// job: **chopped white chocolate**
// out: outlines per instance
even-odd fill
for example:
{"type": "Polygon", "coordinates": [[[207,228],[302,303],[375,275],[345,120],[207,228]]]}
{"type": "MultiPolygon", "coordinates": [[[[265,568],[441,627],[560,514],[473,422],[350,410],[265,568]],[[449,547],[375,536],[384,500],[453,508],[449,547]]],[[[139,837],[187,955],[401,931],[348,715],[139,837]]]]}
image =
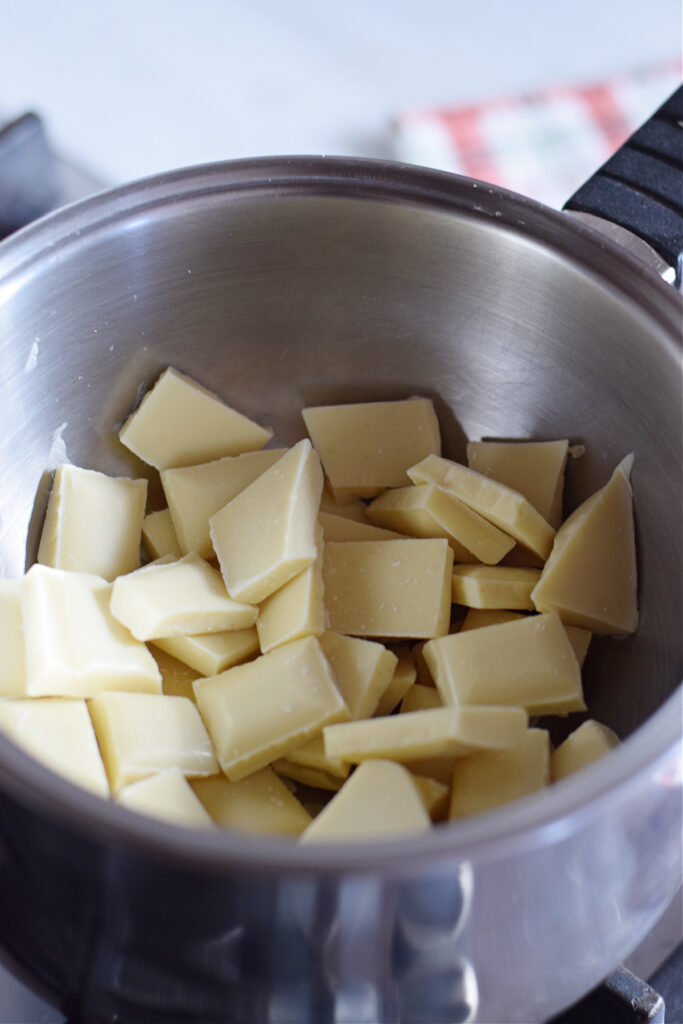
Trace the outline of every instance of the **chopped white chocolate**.
{"type": "Polygon", "coordinates": [[[231,780],[236,781],[296,749],[319,733],[323,725],[349,718],[349,712],[337,687],[330,667],[316,638],[306,637],[279,647],[247,664],[234,667],[213,678],[197,680],[194,685],[196,700],[213,741],[222,770],[231,780]]]}
{"type": "Polygon", "coordinates": [[[439,693],[434,686],[425,686],[416,682],[409,689],[401,702],[400,713],[406,713],[442,707],[443,703],[439,693]]]}
{"type": "Polygon", "coordinates": [[[408,475],[415,484],[431,483],[454,495],[524,546],[543,559],[549,555],[555,531],[523,495],[485,476],[457,463],[432,455],[409,469],[408,475]]]}
{"type": "Polygon", "coordinates": [[[212,541],[228,591],[234,599],[259,603],[312,564],[317,556],[316,527],[322,484],[322,472],[319,459],[308,440],[300,442],[210,519],[212,541]]]}
{"type": "Polygon", "coordinates": [[[449,818],[454,819],[486,811],[522,797],[542,788],[549,783],[549,761],[550,745],[547,730],[529,728],[516,746],[506,750],[478,752],[457,762],[453,774],[449,818]]]}
{"type": "Polygon", "coordinates": [[[194,552],[207,559],[211,559],[214,555],[209,523],[210,518],[276,462],[286,453],[286,449],[271,449],[232,456],[197,465],[168,469],[161,472],[161,479],[182,554],[194,552]]]}
{"type": "Polygon", "coordinates": [[[411,657],[416,670],[416,682],[423,686],[428,687],[435,685],[431,671],[424,658],[423,651],[428,640],[424,640],[412,646],[411,657]]]}
{"type": "Polygon", "coordinates": [[[361,499],[357,499],[341,504],[335,501],[334,497],[328,483],[324,482],[320,505],[320,511],[351,519],[357,522],[368,524],[368,520],[366,514],[366,505],[361,499]]]}
{"type": "Polygon", "coordinates": [[[382,716],[390,714],[400,703],[409,689],[414,684],[417,673],[413,663],[409,646],[401,644],[393,646],[393,653],[399,658],[388,686],[381,697],[374,713],[375,716],[382,716]]]}
{"type": "Polygon", "coordinates": [[[590,764],[619,744],[619,739],[612,729],[589,718],[570,734],[552,753],[550,759],[550,773],[552,781],[556,781],[590,764]]]}
{"type": "Polygon", "coordinates": [[[448,630],[451,600],[450,594],[453,553],[445,539],[326,543],[324,555],[325,600],[331,629],[340,633],[362,636],[406,638],[423,638],[444,635],[448,630]]]}
{"type": "Polygon", "coordinates": [[[123,425],[119,434],[121,442],[146,463],[160,470],[175,467],[192,465],[260,449],[271,439],[272,431],[265,429],[225,404],[215,394],[174,369],[170,368],[163,372],[136,410],[123,425]]]}
{"type": "Polygon", "coordinates": [[[380,525],[419,537],[444,537],[448,539],[457,562],[483,562],[495,565],[514,547],[514,539],[494,525],[455,496],[431,484],[425,484],[390,490],[379,496],[368,507],[367,514],[371,521],[380,525]]]}
{"type": "Polygon", "coordinates": [[[91,697],[105,690],[122,690],[161,693],[161,678],[156,663],[144,644],[137,640],[110,612],[111,584],[96,576],[34,565],[22,580],[22,599],[27,677],[26,694],[31,697],[42,696],[91,697]]]}
{"type": "Polygon", "coordinates": [[[189,666],[204,677],[216,675],[235,665],[243,663],[259,652],[258,634],[255,625],[242,629],[220,632],[157,638],[152,642],[154,647],[163,651],[189,666]]]}
{"type": "Polygon", "coordinates": [[[352,719],[369,718],[374,714],[381,698],[389,686],[398,663],[397,657],[380,643],[343,635],[329,631],[320,636],[320,645],[332,668],[338,688],[347,706],[352,719]]]}
{"type": "MultiPolygon", "coordinates": [[[[287,758],[280,758],[273,762],[272,767],[280,777],[300,783],[313,788],[328,791],[338,791],[344,783],[345,779],[319,768],[308,765],[301,765],[287,758]]],[[[346,766],[350,771],[350,765],[346,766]]],[[[309,808],[308,802],[305,806],[309,808]]]]}
{"type": "Polygon", "coordinates": [[[146,515],[142,524],[142,538],[145,546],[153,558],[171,556],[175,558],[180,558],[182,554],[169,509],[167,508],[146,515]]]}
{"type": "Polygon", "coordinates": [[[104,797],[109,796],[109,786],[85,700],[68,699],[38,698],[34,699],[0,700],[0,727],[14,742],[47,767],[71,781],[104,797]]]}
{"type": "Polygon", "coordinates": [[[520,707],[470,707],[442,707],[362,721],[346,722],[325,727],[323,733],[326,755],[356,763],[375,758],[386,758],[405,763],[420,759],[464,756],[478,749],[501,749],[517,743],[527,726],[527,715],[520,707]]]}
{"type": "Polygon", "coordinates": [[[309,635],[320,636],[326,628],[327,616],[324,599],[322,568],[323,541],[322,530],[319,525],[316,529],[316,540],[318,555],[314,563],[270,596],[261,604],[256,624],[260,648],[264,654],[282,644],[309,635]]]}
{"type": "Polygon", "coordinates": [[[431,400],[424,398],[413,398],[406,400],[304,408],[302,413],[308,432],[320,457],[335,500],[341,503],[359,497],[375,496],[386,487],[400,487],[409,483],[406,473],[408,468],[428,455],[440,453],[440,435],[438,422],[431,400]]]}
{"type": "Polygon", "coordinates": [[[454,603],[480,609],[534,610],[534,604],[531,598],[531,592],[540,578],[540,570],[531,568],[479,565],[456,565],[453,570],[452,587],[452,598],[454,603]]]}
{"type": "Polygon", "coordinates": [[[450,797],[450,784],[445,784],[429,777],[418,775],[411,771],[413,779],[423,801],[426,810],[433,822],[440,821],[447,817],[450,797]]]}
{"type": "Polygon", "coordinates": [[[117,795],[124,786],[175,765],[187,776],[203,776],[215,774],[219,768],[207,733],[195,704],[186,697],[107,691],[89,701],[89,709],[106,769],[112,792],[117,795]]]}
{"type": "Polygon", "coordinates": [[[0,697],[21,697],[26,695],[26,666],[22,610],[21,605],[21,580],[4,580],[0,581],[0,697]]]}
{"type": "Polygon", "coordinates": [[[113,585],[111,601],[111,612],[139,641],[182,635],[246,629],[255,623],[258,611],[255,606],[238,602],[229,597],[220,574],[197,555],[190,554],[179,560],[152,563],[126,576],[118,578],[113,585]]]}
{"type": "Polygon", "coordinates": [[[403,539],[401,534],[392,530],[383,529],[366,522],[361,522],[341,515],[320,511],[319,516],[319,522],[323,530],[324,538],[327,541],[337,542],[346,541],[403,539]]]}
{"type": "Polygon", "coordinates": [[[301,836],[301,842],[353,841],[391,839],[397,836],[423,832],[432,827],[422,797],[412,776],[401,766],[388,761],[377,761],[360,766],[342,788],[312,822],[301,836]]]}
{"type": "Polygon", "coordinates": [[[232,782],[223,775],[193,781],[190,785],[215,824],[223,828],[233,828],[249,832],[283,836],[299,836],[311,821],[311,816],[271,768],[265,768],[237,782],[232,782]]]}
{"type": "Polygon", "coordinates": [[[193,791],[180,769],[176,767],[171,767],[127,786],[118,795],[117,802],[131,810],[180,825],[194,827],[209,827],[213,825],[211,818],[193,791]]]}
{"type": "Polygon", "coordinates": [[[328,757],[325,751],[323,738],[320,734],[301,747],[289,752],[286,757],[274,762],[273,767],[280,775],[327,789],[338,789],[349,775],[350,764],[338,758],[328,757]],[[316,782],[311,782],[314,777],[316,782]]]}
{"type": "Polygon", "coordinates": [[[431,641],[425,645],[423,653],[445,705],[512,705],[524,707],[529,714],[562,714],[585,709],[582,692],[580,670],[574,651],[557,613],[533,615],[517,620],[459,633],[431,641]]]}
{"type": "Polygon", "coordinates": [[[186,697],[194,702],[194,696],[193,683],[199,674],[187,665],[160,649],[154,648],[152,652],[161,673],[162,681],[162,694],[169,696],[179,696],[186,697]]]}
{"type": "Polygon", "coordinates": [[[111,477],[99,472],[80,468],[67,463],[56,469],[37,556],[38,563],[61,569],[95,574],[111,582],[118,575],[130,572],[140,566],[140,542],[147,495],[147,481],[111,477]]]}
{"type": "Polygon", "coordinates": [[[618,465],[607,484],[576,509],[558,530],[553,548],[532,595],[536,608],[542,612],[557,611],[565,623],[583,627],[601,635],[629,634],[636,630],[638,622],[636,553],[632,498],[630,479],[633,456],[628,454],[618,465]]]}
{"type": "Polygon", "coordinates": [[[467,460],[470,468],[523,494],[551,526],[557,529],[562,519],[562,499],[565,467],[569,451],[569,444],[567,439],[547,442],[521,441],[496,442],[492,441],[471,442],[467,443],[467,460]]]}
{"type": "Polygon", "coordinates": [[[489,609],[469,608],[460,628],[460,632],[465,632],[470,630],[511,621],[522,618],[521,613],[502,609],[489,609]]]}

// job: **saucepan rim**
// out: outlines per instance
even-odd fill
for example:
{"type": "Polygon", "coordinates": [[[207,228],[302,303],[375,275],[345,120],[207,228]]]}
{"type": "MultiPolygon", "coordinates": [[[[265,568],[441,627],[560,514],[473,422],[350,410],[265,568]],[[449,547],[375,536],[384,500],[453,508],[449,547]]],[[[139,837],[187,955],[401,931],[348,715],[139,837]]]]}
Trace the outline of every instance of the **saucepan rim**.
{"type": "MultiPolygon", "coordinates": [[[[193,870],[220,872],[238,864],[241,871],[355,871],[410,872],[445,859],[483,859],[555,841],[586,826],[610,801],[636,790],[645,778],[657,779],[662,786],[681,784],[671,773],[682,736],[683,686],[679,686],[668,700],[619,747],[580,774],[500,809],[436,829],[420,837],[382,842],[302,846],[293,841],[220,830],[184,828],[138,815],[88,792],[47,770],[5,737],[0,735],[0,785],[18,801],[95,842],[118,845],[193,870]]],[[[341,157],[294,156],[257,158],[201,165],[154,176],[100,193],[47,215],[0,244],[0,302],[43,260],[62,260],[94,232],[106,231],[116,222],[207,195],[320,196],[405,203],[488,220],[498,229],[521,233],[591,274],[657,325],[665,343],[681,349],[679,327],[683,306],[680,296],[635,257],[581,222],[518,194],[470,178],[394,162],[341,157]]]]}

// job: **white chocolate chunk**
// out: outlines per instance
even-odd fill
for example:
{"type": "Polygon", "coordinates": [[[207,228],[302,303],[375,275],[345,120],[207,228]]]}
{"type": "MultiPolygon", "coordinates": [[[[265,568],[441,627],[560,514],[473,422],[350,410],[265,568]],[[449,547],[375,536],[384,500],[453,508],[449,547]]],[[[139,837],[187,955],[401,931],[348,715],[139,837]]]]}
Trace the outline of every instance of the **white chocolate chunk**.
{"type": "Polygon", "coordinates": [[[452,599],[454,603],[480,609],[534,610],[534,604],[530,594],[540,578],[540,569],[481,565],[456,565],[453,570],[452,587],[452,599]]]}
{"type": "Polygon", "coordinates": [[[319,522],[323,530],[324,540],[334,542],[349,541],[402,539],[401,534],[391,530],[385,530],[366,522],[359,522],[355,520],[341,515],[320,511],[319,516],[319,522]]]}
{"type": "Polygon", "coordinates": [[[206,559],[211,559],[214,555],[209,523],[210,518],[276,462],[286,453],[286,449],[271,449],[227,457],[203,464],[164,470],[160,475],[182,554],[194,552],[206,559]]]}
{"type": "Polygon", "coordinates": [[[391,839],[397,836],[423,832],[432,826],[421,795],[412,776],[400,765],[384,761],[363,764],[312,822],[301,836],[301,842],[353,841],[391,839]]]}
{"type": "Polygon", "coordinates": [[[317,556],[316,527],[322,484],[322,472],[318,457],[308,441],[304,439],[211,518],[210,523],[212,541],[228,591],[234,599],[259,603],[312,564],[317,556]]]}
{"type": "Polygon", "coordinates": [[[389,715],[401,702],[410,688],[415,682],[417,673],[412,659],[409,645],[393,645],[393,652],[398,659],[391,679],[388,686],[380,698],[374,716],[380,716],[389,715]]]}
{"type": "Polygon", "coordinates": [[[327,726],[323,730],[326,755],[356,763],[375,758],[385,758],[405,763],[425,758],[460,757],[480,748],[499,749],[511,746],[518,742],[527,726],[527,715],[521,708],[507,707],[441,707],[432,709],[327,726]]]}
{"type": "Polygon", "coordinates": [[[635,632],[638,623],[636,555],[632,497],[630,478],[633,456],[629,455],[618,465],[607,484],[576,509],[558,530],[553,548],[532,595],[538,611],[557,611],[565,623],[586,628],[599,635],[619,635],[635,632]]]}
{"type": "Polygon", "coordinates": [[[569,451],[569,444],[567,439],[545,442],[523,441],[495,442],[491,441],[469,442],[467,446],[467,460],[470,468],[523,494],[542,516],[556,529],[562,521],[562,499],[565,468],[569,451]]]}
{"type": "Polygon", "coordinates": [[[322,530],[319,525],[316,529],[316,540],[318,555],[314,563],[267,598],[260,607],[256,624],[260,647],[264,654],[280,645],[308,635],[320,636],[324,632],[327,622],[322,571],[322,558],[323,546],[322,530]]]}
{"type": "Polygon", "coordinates": [[[194,685],[196,700],[213,741],[222,770],[235,782],[296,749],[319,733],[323,726],[349,717],[349,712],[336,685],[332,672],[316,638],[307,637],[277,648],[247,664],[234,667],[213,678],[197,680],[194,685]]]}
{"type": "Polygon", "coordinates": [[[142,524],[142,538],[145,546],[153,558],[171,556],[175,558],[180,558],[182,554],[169,509],[167,508],[146,515],[142,524]]]}
{"type": "Polygon", "coordinates": [[[0,727],[12,740],[29,754],[70,781],[104,797],[109,796],[109,786],[85,700],[38,698],[38,699],[0,700],[0,727]]]}
{"type": "Polygon", "coordinates": [[[419,638],[440,636],[447,633],[450,615],[451,595],[452,550],[444,539],[354,542],[329,543],[325,545],[324,560],[325,601],[331,629],[336,632],[361,636],[419,638]]]}
{"type": "Polygon", "coordinates": [[[26,666],[24,642],[23,621],[21,606],[21,580],[0,580],[0,697],[21,697],[26,695],[26,666]]]}
{"type": "Polygon", "coordinates": [[[255,625],[247,628],[222,632],[157,638],[152,642],[154,647],[163,651],[189,666],[202,676],[216,675],[235,665],[243,663],[259,652],[258,634],[255,625]]]}
{"type": "Polygon", "coordinates": [[[581,627],[564,624],[569,639],[580,667],[582,667],[585,660],[592,637],[592,633],[588,630],[581,627]]]}
{"type": "Polygon", "coordinates": [[[409,484],[406,472],[410,466],[432,453],[440,454],[440,435],[438,422],[431,400],[424,398],[413,398],[407,400],[305,408],[302,413],[307,429],[321,460],[336,502],[343,502],[358,497],[373,497],[386,487],[399,487],[409,484]]]}
{"type": "Polygon", "coordinates": [[[459,632],[465,632],[470,630],[511,621],[522,618],[521,613],[511,611],[504,609],[482,609],[470,607],[463,621],[459,632]]]}
{"type": "Polygon", "coordinates": [[[89,702],[89,709],[113,794],[118,794],[122,788],[133,782],[176,765],[186,776],[204,776],[214,774],[219,770],[209,737],[195,705],[189,698],[139,693],[103,692],[89,702]]]}
{"type": "Polygon", "coordinates": [[[387,491],[372,502],[366,512],[372,522],[418,537],[446,537],[454,551],[455,561],[464,563],[481,561],[490,564],[498,563],[515,545],[514,539],[494,525],[455,496],[431,484],[426,484],[387,491]]]}
{"type": "Polygon", "coordinates": [[[325,752],[323,739],[320,734],[303,746],[288,753],[286,758],[281,758],[274,762],[273,767],[279,774],[289,778],[325,789],[339,789],[349,774],[350,764],[338,758],[329,758],[325,752]]]}
{"type": "Polygon", "coordinates": [[[177,561],[151,563],[133,573],[117,579],[113,585],[111,603],[112,614],[140,641],[182,635],[245,629],[254,624],[259,610],[252,605],[236,602],[229,597],[220,574],[197,555],[190,554],[177,561]]]}
{"type": "Polygon", "coordinates": [[[515,747],[502,751],[481,751],[457,762],[453,775],[449,817],[453,819],[486,811],[517,799],[543,788],[549,781],[549,761],[550,745],[547,730],[529,728],[515,747]]]}
{"type": "Polygon", "coordinates": [[[262,448],[272,436],[272,431],[265,429],[225,404],[212,392],[172,368],[167,368],[160,376],[151,390],[146,394],[137,410],[129,417],[119,433],[120,441],[146,463],[160,470],[206,462],[226,456],[233,456],[262,448]]]}
{"type": "Polygon", "coordinates": [[[191,787],[215,824],[223,828],[232,828],[254,833],[284,836],[299,836],[311,821],[311,816],[271,768],[265,768],[237,782],[232,782],[223,775],[192,781],[191,787]]]}
{"type": "Polygon", "coordinates": [[[429,777],[418,775],[411,771],[413,779],[423,801],[426,810],[433,822],[440,821],[447,817],[450,798],[450,784],[445,784],[429,777]]]}
{"type": "Polygon", "coordinates": [[[53,696],[92,697],[104,690],[122,690],[161,693],[161,678],[156,663],[144,644],[137,640],[110,612],[111,585],[100,577],[34,565],[22,580],[22,607],[25,640],[28,696],[53,696]]]}
{"type": "Polygon", "coordinates": [[[433,484],[452,494],[544,560],[550,552],[555,531],[523,495],[485,476],[457,463],[432,455],[409,469],[408,475],[415,484],[433,484]]]}
{"type": "MultiPolygon", "coordinates": [[[[272,763],[272,767],[280,777],[297,782],[316,789],[328,791],[338,791],[344,783],[345,779],[324,770],[307,765],[303,765],[286,758],[281,758],[272,763]]],[[[310,811],[310,804],[306,803],[306,808],[310,811]]],[[[350,770],[350,765],[347,765],[347,770],[350,770]]]]}
{"type": "Polygon", "coordinates": [[[199,675],[195,670],[158,648],[154,648],[152,652],[162,677],[162,694],[169,696],[179,696],[186,697],[194,702],[193,682],[199,675]]]}
{"type": "Polygon", "coordinates": [[[418,683],[414,683],[407,692],[402,701],[400,709],[400,713],[406,713],[442,707],[443,703],[439,693],[434,686],[425,686],[418,683]]]}
{"type": "Polygon", "coordinates": [[[140,543],[147,493],[147,481],[110,477],[102,473],[63,463],[56,471],[48,505],[37,557],[38,562],[55,568],[98,575],[111,582],[118,575],[133,571],[140,565],[140,543]]]}
{"type": "Polygon", "coordinates": [[[423,653],[445,705],[512,705],[524,707],[529,714],[561,714],[584,709],[579,665],[563,624],[555,612],[547,615],[533,615],[516,620],[439,638],[426,644],[423,653]]]}
{"type": "Polygon", "coordinates": [[[193,791],[180,769],[176,767],[170,767],[158,773],[126,786],[118,796],[118,803],[139,813],[158,818],[180,825],[194,827],[213,826],[211,818],[193,791]]]}
{"type": "Polygon", "coordinates": [[[342,635],[331,631],[320,636],[320,645],[332,668],[337,685],[347,706],[352,719],[370,718],[375,712],[379,702],[392,680],[398,661],[396,656],[380,643],[342,635]]]}
{"type": "Polygon", "coordinates": [[[614,731],[590,718],[572,732],[552,753],[550,759],[550,772],[552,781],[556,781],[590,764],[619,744],[619,739],[614,731]]]}
{"type": "Polygon", "coordinates": [[[367,525],[369,522],[366,515],[366,504],[360,499],[356,499],[342,503],[336,502],[328,483],[324,482],[320,505],[320,511],[342,517],[349,518],[357,522],[363,523],[367,525]]]}

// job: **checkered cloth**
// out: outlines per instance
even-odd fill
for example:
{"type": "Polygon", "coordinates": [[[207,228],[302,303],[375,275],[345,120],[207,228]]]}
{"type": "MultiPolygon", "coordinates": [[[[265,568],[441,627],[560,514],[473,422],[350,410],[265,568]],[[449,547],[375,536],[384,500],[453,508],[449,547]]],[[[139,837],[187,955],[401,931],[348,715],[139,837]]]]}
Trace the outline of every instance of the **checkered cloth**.
{"type": "Polygon", "coordinates": [[[515,190],[559,209],[572,194],[681,83],[681,64],[675,61],[591,85],[557,87],[516,97],[496,99],[477,105],[452,108],[404,110],[394,121],[393,134],[396,158],[403,161],[452,171],[515,190]]]}

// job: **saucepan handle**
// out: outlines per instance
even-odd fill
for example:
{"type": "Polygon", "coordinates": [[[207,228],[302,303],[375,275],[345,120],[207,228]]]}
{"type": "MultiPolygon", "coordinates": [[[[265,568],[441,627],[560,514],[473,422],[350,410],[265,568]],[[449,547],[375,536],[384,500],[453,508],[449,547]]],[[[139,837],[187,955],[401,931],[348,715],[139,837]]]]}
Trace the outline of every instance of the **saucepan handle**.
{"type": "Polygon", "coordinates": [[[681,86],[565,204],[565,209],[595,216],[611,222],[633,233],[651,246],[676,273],[676,280],[679,284],[683,276],[683,86],[681,86]]]}

